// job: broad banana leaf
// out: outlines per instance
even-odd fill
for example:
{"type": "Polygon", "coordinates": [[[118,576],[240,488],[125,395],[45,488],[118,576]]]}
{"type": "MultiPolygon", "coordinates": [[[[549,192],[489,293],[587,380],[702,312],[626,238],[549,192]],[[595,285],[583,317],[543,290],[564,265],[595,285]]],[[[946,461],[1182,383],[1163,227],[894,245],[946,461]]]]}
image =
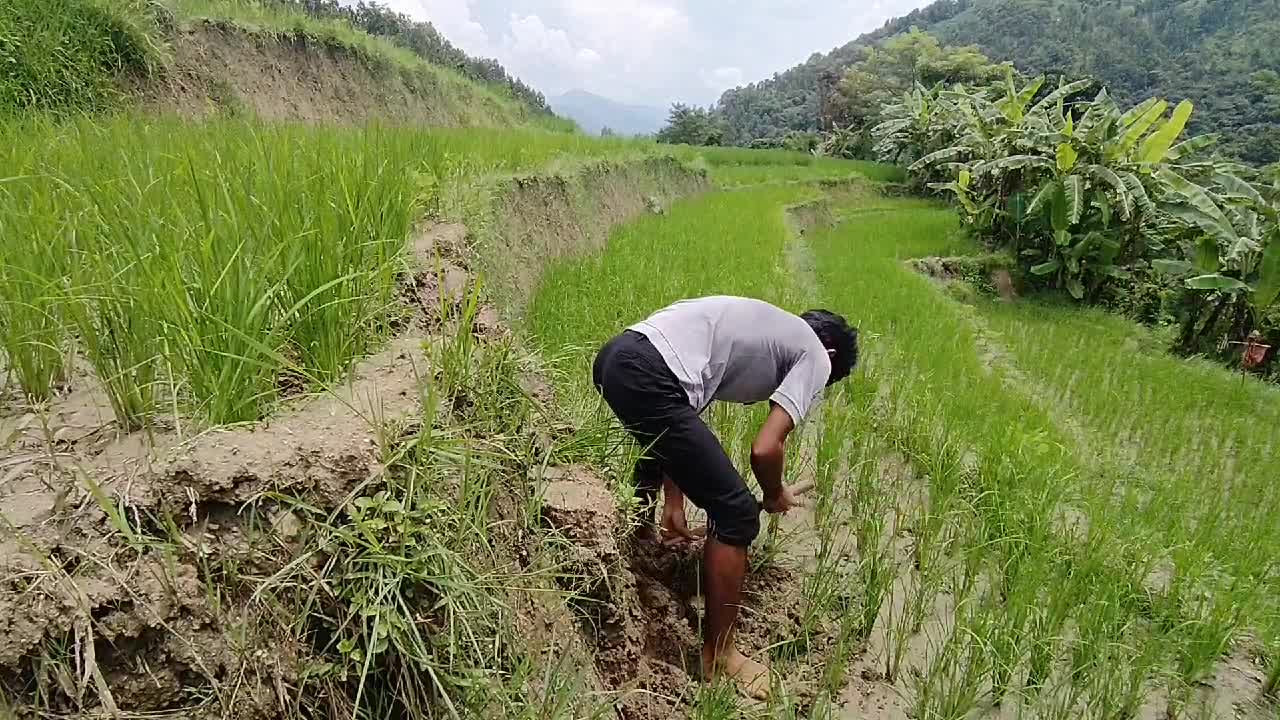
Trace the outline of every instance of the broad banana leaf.
{"type": "Polygon", "coordinates": [[[1177,211],[1170,212],[1177,216],[1195,220],[1196,224],[1228,245],[1234,245],[1238,240],[1237,233],[1222,211],[1205,190],[1167,167],[1154,171],[1154,177],[1185,201],[1185,207],[1195,210],[1197,214],[1188,217],[1177,211]]]}
{"type": "Polygon", "coordinates": [[[1057,180],[1051,180],[1043,185],[1036,194],[1026,210],[1026,216],[1033,216],[1039,213],[1046,205],[1050,203],[1059,184],[1057,180]]]}
{"type": "Polygon", "coordinates": [[[1128,125],[1118,151],[1118,157],[1126,157],[1138,144],[1151,128],[1163,115],[1168,106],[1167,101],[1159,100],[1150,106],[1145,113],[1132,120],[1128,125]]]}
{"type": "Polygon", "coordinates": [[[1078,301],[1083,299],[1085,294],[1083,285],[1081,281],[1078,277],[1073,276],[1067,278],[1067,288],[1072,297],[1078,301]]]}
{"type": "Polygon", "coordinates": [[[1069,226],[1074,226],[1079,223],[1086,209],[1087,201],[1084,180],[1080,175],[1068,175],[1063,182],[1067,204],[1069,226]]]}
{"type": "MultiPolygon", "coordinates": [[[[1041,100],[1032,108],[1032,112],[1045,111],[1055,106],[1061,101],[1075,94],[1087,89],[1093,84],[1093,80],[1080,80],[1061,86],[1041,100]]],[[[1080,129],[1086,128],[1083,121],[1080,129]]]]}
{"type": "Polygon", "coordinates": [[[966,153],[973,152],[970,148],[962,146],[952,146],[926,155],[908,168],[912,172],[917,172],[943,160],[951,160],[966,153]]]}
{"type": "Polygon", "coordinates": [[[1188,100],[1184,100],[1175,109],[1170,118],[1166,121],[1144,141],[1139,151],[1139,158],[1142,163],[1155,164],[1163,161],[1177,139],[1183,132],[1194,110],[1194,105],[1188,100]]]}
{"type": "Polygon", "coordinates": [[[1252,301],[1259,312],[1266,310],[1280,298],[1280,226],[1275,226],[1267,239],[1259,269],[1259,278],[1255,287],[1252,301]]]}
{"type": "Polygon", "coordinates": [[[933,183],[929,185],[930,188],[941,191],[949,191],[955,194],[957,198],[966,211],[971,215],[977,214],[978,209],[971,199],[967,188],[963,187],[958,183],[954,182],[947,183],[933,183]]]}
{"type": "MultiPolygon", "coordinates": [[[[1158,98],[1149,98],[1149,99],[1135,106],[1121,115],[1119,122],[1121,126],[1127,128],[1140,118],[1149,113],[1152,108],[1163,102],[1158,98]]],[[[1165,106],[1167,109],[1167,102],[1165,106]]]]}
{"type": "Polygon", "coordinates": [[[1101,189],[1097,189],[1092,195],[1092,202],[1099,210],[1101,222],[1104,228],[1110,228],[1113,218],[1113,209],[1112,204],[1105,191],[1101,189]]]}
{"type": "Polygon", "coordinates": [[[1123,220],[1129,220],[1132,215],[1135,201],[1132,193],[1120,176],[1111,169],[1101,165],[1091,165],[1086,167],[1084,171],[1096,180],[1106,184],[1113,190],[1114,196],[1120,207],[1120,215],[1123,220]]]}
{"type": "MultiPolygon", "coordinates": [[[[1064,183],[1055,183],[1055,188],[1050,205],[1051,224],[1055,232],[1061,234],[1066,232],[1071,227],[1069,200],[1064,183]]],[[[1060,238],[1058,244],[1063,244],[1060,238]]]]}
{"type": "Polygon", "coordinates": [[[1087,254],[1091,247],[1100,237],[1098,233],[1088,233],[1073,247],[1068,251],[1067,256],[1072,259],[1078,262],[1087,254]]]}
{"type": "Polygon", "coordinates": [[[1186,281],[1187,287],[1198,290],[1213,291],[1236,293],[1249,290],[1249,286],[1238,279],[1218,274],[1209,274],[1191,278],[1186,281]]]}
{"type": "Polygon", "coordinates": [[[1069,143],[1062,143],[1058,145],[1056,156],[1056,162],[1058,170],[1063,173],[1070,173],[1075,167],[1079,158],[1079,154],[1073,146],[1069,143]]]}
{"type": "Polygon", "coordinates": [[[1003,170],[1008,171],[1031,167],[1047,169],[1053,169],[1055,166],[1053,162],[1046,158],[1033,155],[1012,155],[1004,158],[982,163],[975,168],[975,174],[984,174],[993,170],[1003,170]]]}
{"type": "Polygon", "coordinates": [[[1150,199],[1145,186],[1137,175],[1131,172],[1125,172],[1121,176],[1124,186],[1129,190],[1134,202],[1134,206],[1145,213],[1149,213],[1155,211],[1155,203],[1150,199]]]}
{"type": "Polygon", "coordinates": [[[1171,276],[1178,277],[1190,274],[1193,269],[1192,264],[1186,261],[1180,260],[1158,259],[1152,261],[1152,267],[1157,271],[1171,276]]]}
{"type": "Polygon", "coordinates": [[[905,129],[911,125],[912,120],[904,118],[899,118],[885,121],[874,127],[871,131],[873,135],[888,135],[905,129]]]}
{"type": "Polygon", "coordinates": [[[1101,263],[1108,265],[1113,265],[1119,256],[1122,247],[1119,241],[1114,238],[1099,234],[1100,241],[1098,244],[1099,249],[1095,254],[1101,263]]]}
{"type": "Polygon", "coordinates": [[[1184,158],[1196,155],[1203,151],[1217,144],[1219,137],[1215,134],[1206,134],[1190,138],[1174,146],[1167,154],[1165,158],[1166,162],[1176,162],[1184,158]]]}
{"type": "Polygon", "coordinates": [[[1226,195],[1245,199],[1258,205],[1266,205],[1266,201],[1253,185],[1229,172],[1220,172],[1215,175],[1215,181],[1226,195]]]}
{"type": "Polygon", "coordinates": [[[1105,88],[1103,88],[1089,105],[1078,126],[1077,131],[1083,135],[1088,135],[1103,118],[1114,112],[1114,105],[1112,104],[1105,88]]]}
{"type": "Polygon", "coordinates": [[[1194,246],[1194,269],[1198,270],[1203,274],[1217,273],[1222,265],[1217,244],[1211,237],[1203,236],[1197,240],[1194,246]]]}
{"type": "Polygon", "coordinates": [[[1031,273],[1038,276],[1046,276],[1057,272],[1061,269],[1062,265],[1061,261],[1056,258],[1051,261],[1033,266],[1029,269],[1031,273]]]}

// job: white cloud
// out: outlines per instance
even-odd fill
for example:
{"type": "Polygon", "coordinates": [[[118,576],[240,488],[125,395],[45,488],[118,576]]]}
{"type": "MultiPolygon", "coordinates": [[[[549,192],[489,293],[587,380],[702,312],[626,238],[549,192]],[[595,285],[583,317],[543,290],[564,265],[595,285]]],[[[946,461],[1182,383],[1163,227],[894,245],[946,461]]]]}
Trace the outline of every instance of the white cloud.
{"type": "Polygon", "coordinates": [[[633,84],[636,73],[644,73],[650,76],[679,71],[682,59],[692,47],[694,35],[690,18],[683,10],[673,5],[651,0],[554,0],[570,33],[584,44],[601,49],[604,57],[631,80],[628,84],[633,84]]]}
{"type": "Polygon", "coordinates": [[[484,27],[474,19],[471,9],[471,0],[392,0],[387,4],[392,8],[414,17],[427,19],[452,43],[472,55],[491,56],[495,54],[492,42],[484,27]]]}
{"type": "Polygon", "coordinates": [[[591,71],[605,59],[595,48],[576,46],[565,29],[550,26],[538,15],[520,15],[512,12],[509,19],[508,30],[497,49],[497,57],[509,67],[524,69],[528,76],[540,89],[552,94],[591,84],[591,71]]]}
{"type": "Polygon", "coordinates": [[[720,67],[710,71],[700,71],[699,76],[707,89],[719,93],[731,88],[740,86],[744,84],[744,71],[738,67],[720,67]]]}
{"type": "Polygon", "coordinates": [[[551,96],[577,87],[626,102],[665,105],[675,100],[706,105],[714,101],[723,90],[765,77],[879,26],[888,18],[927,4],[930,0],[382,0],[393,9],[433,23],[451,42],[473,55],[497,58],[510,72],[551,96]]]}

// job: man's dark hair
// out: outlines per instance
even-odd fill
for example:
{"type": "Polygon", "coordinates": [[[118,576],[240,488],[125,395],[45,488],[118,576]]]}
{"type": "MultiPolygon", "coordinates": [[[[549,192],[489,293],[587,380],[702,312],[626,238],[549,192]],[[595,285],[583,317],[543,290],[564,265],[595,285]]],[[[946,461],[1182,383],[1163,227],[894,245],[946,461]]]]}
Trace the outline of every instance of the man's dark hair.
{"type": "Polygon", "coordinates": [[[823,344],[831,353],[832,374],[827,385],[831,385],[848,377],[857,365],[859,352],[858,333],[857,329],[850,326],[845,318],[826,310],[810,310],[801,316],[810,326],[823,344]]]}

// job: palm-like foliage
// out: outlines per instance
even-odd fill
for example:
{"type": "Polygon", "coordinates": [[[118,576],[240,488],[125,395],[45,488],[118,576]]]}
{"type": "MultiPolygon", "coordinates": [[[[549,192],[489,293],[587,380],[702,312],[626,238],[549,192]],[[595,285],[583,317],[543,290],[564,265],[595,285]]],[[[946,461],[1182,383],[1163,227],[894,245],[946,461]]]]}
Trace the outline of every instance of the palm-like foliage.
{"type": "Polygon", "coordinates": [[[1179,275],[1188,290],[1206,293],[1226,293],[1248,299],[1260,310],[1274,303],[1280,287],[1280,234],[1274,188],[1265,190],[1252,169],[1213,160],[1207,153],[1215,138],[1207,136],[1182,139],[1194,108],[1185,100],[1171,110],[1168,102],[1155,98],[1123,112],[1104,89],[1091,99],[1080,98],[1093,87],[1092,81],[1069,82],[1049,91],[1042,78],[1020,85],[1011,74],[1000,91],[918,87],[884,112],[887,120],[874,130],[881,159],[908,164],[916,184],[954,195],[966,224],[992,244],[1016,254],[1031,278],[1067,290],[1078,299],[1094,299],[1111,283],[1155,261],[1162,270],[1179,275]]]}

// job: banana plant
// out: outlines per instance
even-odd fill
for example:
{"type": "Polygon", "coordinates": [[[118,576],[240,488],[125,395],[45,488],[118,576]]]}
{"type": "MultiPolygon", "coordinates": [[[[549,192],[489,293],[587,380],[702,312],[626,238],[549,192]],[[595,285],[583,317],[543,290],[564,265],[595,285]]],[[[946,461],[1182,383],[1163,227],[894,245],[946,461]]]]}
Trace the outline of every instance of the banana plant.
{"type": "Polygon", "coordinates": [[[1165,237],[1180,235],[1180,229],[1204,233],[1225,248],[1236,248],[1242,241],[1227,210],[1227,195],[1212,189],[1230,183],[1230,175],[1201,155],[1214,139],[1202,136],[1180,142],[1195,108],[1185,101],[1172,108],[1164,100],[1150,100],[1123,113],[1104,89],[1088,102],[1075,99],[1094,84],[1089,80],[1063,84],[1049,91],[1041,77],[1019,86],[1011,74],[1000,92],[917,88],[903,103],[888,110],[881,132],[881,149],[894,158],[916,158],[908,170],[935,190],[953,194],[968,225],[994,245],[1008,248],[1023,258],[1027,272],[1069,292],[1079,300],[1094,296],[1111,280],[1126,277],[1131,264],[1171,251],[1165,237]]]}
{"type": "MultiPolygon", "coordinates": [[[[1187,289],[1208,296],[1218,295],[1230,303],[1247,302],[1255,316],[1261,316],[1280,303],[1280,206],[1264,205],[1234,209],[1233,216],[1238,224],[1237,241],[1226,247],[1215,242],[1212,236],[1202,234],[1184,243],[1183,258],[1158,260],[1152,263],[1157,270],[1182,282],[1187,289]]],[[[1256,200],[1263,201],[1258,193],[1256,200]]]]}

